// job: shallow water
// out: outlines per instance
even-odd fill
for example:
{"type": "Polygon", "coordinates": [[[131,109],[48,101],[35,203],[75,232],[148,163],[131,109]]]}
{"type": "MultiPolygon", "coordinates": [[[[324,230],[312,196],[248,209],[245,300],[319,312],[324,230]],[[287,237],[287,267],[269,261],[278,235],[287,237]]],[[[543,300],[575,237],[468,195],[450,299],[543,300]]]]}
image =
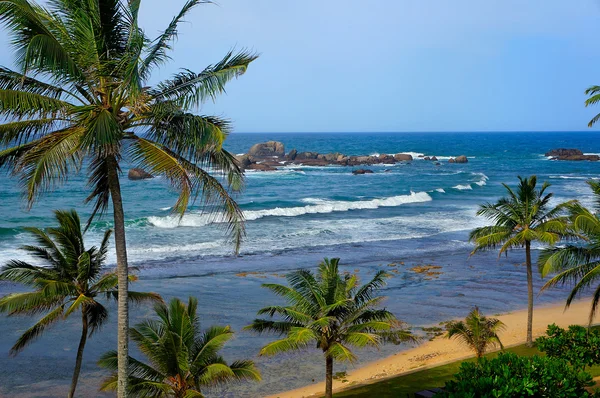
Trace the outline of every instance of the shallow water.
{"type": "MultiPolygon", "coordinates": [[[[301,267],[314,267],[322,257],[341,257],[346,271],[358,272],[364,282],[381,267],[394,272],[383,294],[387,296],[386,306],[415,329],[464,315],[476,304],[488,315],[526,307],[525,267],[514,265],[524,260],[520,251],[499,260],[496,253],[479,254],[469,259],[468,230],[485,223],[474,215],[478,204],[498,198],[503,192],[502,181],[514,185],[517,175],[537,174],[540,180],[550,181],[557,201],[576,198],[588,205],[593,202],[584,180],[600,177],[598,162],[549,162],[542,154],[555,147],[577,147],[588,153],[600,153],[600,142],[593,133],[442,134],[233,134],[227,146],[234,153],[245,152],[253,143],[273,139],[282,140],[288,149],[343,152],[350,155],[405,152],[442,156],[468,155],[469,164],[449,164],[443,159],[441,167],[418,159],[409,164],[373,167],[374,175],[352,176],[348,167],[290,167],[274,173],[248,173],[246,191],[238,198],[248,220],[248,235],[239,258],[231,257],[232,246],[225,243],[220,224],[208,224],[197,206],[179,224],[168,212],[176,197],[162,178],[135,182],[123,180],[127,220],[128,247],[132,263],[140,269],[141,280],[131,288],[161,293],[165,298],[198,296],[203,325],[230,324],[238,335],[225,349],[227,359],[252,358],[257,361],[265,379],[261,384],[245,384],[211,392],[208,396],[253,397],[301,386],[323,378],[322,355],[312,351],[269,358],[255,357],[260,347],[271,339],[240,331],[253,319],[258,309],[277,300],[259,286],[265,282],[284,282],[280,275],[301,267]],[[437,280],[407,270],[414,265],[431,263],[443,267],[437,280]],[[242,272],[259,272],[240,277],[242,272]],[[402,261],[405,265],[387,266],[402,261]]],[[[71,374],[79,332],[75,318],[51,329],[46,335],[15,358],[0,354],[0,396],[64,396],[71,374]]],[[[23,256],[17,246],[30,242],[19,226],[52,226],[51,209],[75,207],[83,214],[91,210],[81,204],[87,192],[83,176],[74,177],[68,184],[43,198],[30,212],[24,212],[16,180],[0,176],[0,262],[23,256]]],[[[99,355],[115,346],[115,318],[111,316],[109,323],[91,339],[85,353],[80,396],[96,396],[100,378],[105,374],[94,365],[99,355]]],[[[0,317],[0,353],[6,353],[21,331],[30,325],[33,319],[0,317]]],[[[361,363],[395,353],[407,347],[385,346],[381,351],[361,350],[361,363]]],[[[87,237],[89,244],[96,244],[110,220],[110,215],[95,223],[87,237]]],[[[563,300],[567,291],[556,289],[536,297],[538,304],[563,300]]],[[[140,306],[132,312],[132,323],[152,314],[151,308],[140,306]]],[[[19,286],[0,284],[0,294],[18,290],[19,286]]],[[[337,372],[348,365],[336,365],[337,372]]]]}

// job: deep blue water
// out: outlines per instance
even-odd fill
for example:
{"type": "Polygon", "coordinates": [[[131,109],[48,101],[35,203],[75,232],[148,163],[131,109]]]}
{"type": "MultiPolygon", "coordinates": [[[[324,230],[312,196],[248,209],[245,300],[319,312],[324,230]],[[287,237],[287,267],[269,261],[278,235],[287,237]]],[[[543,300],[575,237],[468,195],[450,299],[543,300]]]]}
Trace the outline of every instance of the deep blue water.
{"type": "MultiPolygon", "coordinates": [[[[239,330],[253,318],[256,310],[274,300],[259,288],[264,281],[281,281],[280,275],[291,269],[314,266],[322,256],[340,256],[350,271],[357,271],[364,279],[389,262],[404,261],[386,290],[388,308],[413,325],[426,325],[462,315],[475,303],[490,314],[525,307],[524,269],[513,265],[524,261],[519,251],[499,262],[495,253],[467,258],[471,247],[465,239],[469,230],[486,222],[474,215],[479,204],[499,198],[503,193],[502,183],[515,184],[517,175],[537,175],[539,180],[551,182],[556,202],[575,198],[590,206],[592,202],[585,180],[600,177],[600,163],[549,161],[543,153],[557,147],[579,148],[585,153],[600,153],[600,140],[595,132],[535,133],[231,134],[225,146],[233,153],[245,153],[252,144],[275,139],[298,151],[341,152],[350,155],[412,153],[416,160],[409,164],[373,166],[374,174],[353,176],[349,167],[310,167],[290,166],[274,173],[248,172],[245,191],[237,197],[247,217],[247,238],[237,259],[231,255],[233,249],[225,240],[221,224],[208,224],[199,207],[193,207],[180,223],[169,211],[177,196],[163,179],[122,181],[130,261],[140,268],[141,278],[135,289],[157,291],[166,296],[198,295],[205,324],[226,323],[239,330]],[[407,270],[411,264],[432,263],[443,266],[443,275],[430,281],[407,270]],[[468,164],[448,164],[447,158],[464,154],[470,159],[468,164]],[[441,166],[417,158],[418,153],[440,158],[441,166]],[[244,277],[235,275],[247,271],[263,273],[244,277]]],[[[76,342],[63,328],[55,327],[48,335],[13,359],[4,355],[20,331],[32,322],[27,318],[2,318],[0,325],[0,393],[30,391],[32,385],[44,396],[63,395],[64,384],[69,381],[76,342]],[[36,361],[44,371],[33,376],[21,370],[36,361]]],[[[44,196],[30,211],[24,210],[17,179],[2,175],[0,179],[0,264],[11,258],[24,258],[18,247],[31,242],[20,226],[52,226],[51,209],[76,207],[84,217],[91,210],[82,203],[88,191],[84,175],[73,177],[67,184],[44,196]]],[[[265,375],[264,383],[234,389],[230,396],[255,396],[278,389],[298,387],[322,376],[318,354],[310,354],[258,360],[265,375]]],[[[83,387],[89,396],[95,394],[99,372],[93,363],[99,354],[113,347],[114,329],[108,325],[101,334],[93,337],[87,351],[83,387]]],[[[253,357],[266,340],[242,332],[227,350],[229,357],[253,357]]],[[[104,229],[110,226],[110,213],[95,223],[87,236],[88,244],[97,244],[104,229]]],[[[563,289],[541,294],[539,302],[554,302],[565,297],[563,289]]],[[[379,352],[364,352],[365,361],[393,353],[399,347],[389,347],[379,352]]],[[[151,313],[146,307],[133,312],[133,321],[151,313]]],[[[0,294],[19,288],[0,284],[0,294]]],[[[67,330],[78,336],[76,323],[68,323],[67,330]]],[[[109,262],[115,262],[111,251],[109,262]]]]}

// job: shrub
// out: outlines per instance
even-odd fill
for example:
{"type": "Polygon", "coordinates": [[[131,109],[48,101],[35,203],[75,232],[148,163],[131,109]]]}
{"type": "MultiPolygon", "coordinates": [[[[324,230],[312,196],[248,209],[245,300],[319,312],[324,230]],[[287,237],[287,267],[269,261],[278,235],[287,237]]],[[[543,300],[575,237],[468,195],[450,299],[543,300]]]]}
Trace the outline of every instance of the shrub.
{"type": "Polygon", "coordinates": [[[559,327],[556,324],[548,325],[546,336],[537,339],[536,343],[540,351],[545,352],[548,357],[563,359],[568,362],[575,368],[579,370],[584,370],[586,366],[592,366],[600,363],[600,332],[597,330],[590,330],[581,326],[576,325],[572,325],[566,330],[559,327]]]}
{"type": "Polygon", "coordinates": [[[567,398],[596,397],[600,396],[587,392],[585,388],[593,385],[592,378],[588,373],[574,371],[567,362],[561,359],[537,356],[529,357],[521,357],[513,353],[502,353],[497,357],[491,360],[484,358],[478,363],[464,362],[453,380],[446,383],[446,392],[438,394],[437,397],[475,398],[520,397],[562,397],[567,398]]]}

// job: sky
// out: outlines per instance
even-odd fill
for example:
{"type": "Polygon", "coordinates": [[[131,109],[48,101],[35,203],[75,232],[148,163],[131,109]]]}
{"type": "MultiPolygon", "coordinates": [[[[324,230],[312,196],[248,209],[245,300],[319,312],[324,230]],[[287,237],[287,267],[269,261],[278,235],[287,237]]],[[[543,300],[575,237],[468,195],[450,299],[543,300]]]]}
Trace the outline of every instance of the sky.
{"type": "MultiPolygon", "coordinates": [[[[230,118],[237,132],[352,132],[459,131],[586,131],[588,122],[600,109],[584,108],[585,88],[600,83],[600,0],[302,0],[218,0],[218,4],[199,5],[187,18],[180,31],[171,62],[152,78],[154,83],[185,67],[197,71],[217,62],[231,49],[248,49],[261,54],[245,74],[227,86],[227,93],[197,111],[203,114],[213,114],[230,118]]],[[[157,35],[180,9],[185,0],[142,0],[141,25],[150,37],[157,35]]],[[[0,65],[11,66],[11,55],[5,34],[0,32],[0,65]]]]}

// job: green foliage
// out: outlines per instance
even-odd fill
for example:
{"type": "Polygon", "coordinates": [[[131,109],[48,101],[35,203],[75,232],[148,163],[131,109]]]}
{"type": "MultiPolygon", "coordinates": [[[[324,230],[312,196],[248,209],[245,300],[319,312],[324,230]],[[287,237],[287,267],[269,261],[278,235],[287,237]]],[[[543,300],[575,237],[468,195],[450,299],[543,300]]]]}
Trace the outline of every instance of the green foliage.
{"type": "Polygon", "coordinates": [[[464,321],[449,322],[446,326],[448,338],[453,338],[458,340],[465,344],[473,350],[478,358],[483,357],[489,345],[504,348],[497,333],[504,329],[505,325],[497,319],[493,318],[486,318],[479,310],[476,306],[468,315],[464,321]]]}
{"type": "MultiPolygon", "coordinates": [[[[145,362],[129,357],[129,397],[203,397],[201,389],[229,382],[243,380],[260,380],[260,374],[251,360],[239,360],[228,364],[218,353],[233,336],[233,332],[229,326],[214,326],[202,332],[197,312],[197,300],[190,296],[187,306],[176,297],[169,304],[161,303],[156,304],[155,311],[158,318],[145,320],[131,329],[131,338],[149,361],[145,362]]],[[[99,362],[100,366],[113,370],[117,370],[117,353],[113,351],[103,355],[99,362]]],[[[102,390],[108,391],[117,389],[117,377],[116,373],[103,382],[102,390]]]]}
{"type": "Polygon", "coordinates": [[[570,363],[574,368],[583,370],[587,367],[600,364],[600,331],[596,329],[592,330],[578,325],[572,325],[566,330],[559,327],[555,324],[547,326],[546,336],[538,338],[536,342],[538,349],[549,357],[562,359],[570,363]]]}
{"type": "Polygon", "coordinates": [[[178,27],[195,7],[211,1],[188,0],[163,33],[155,38],[147,37],[138,23],[139,1],[50,1],[41,6],[30,0],[1,0],[0,5],[0,23],[6,30],[15,55],[16,71],[0,66],[0,147],[0,167],[20,176],[29,206],[44,192],[65,181],[71,173],[79,171],[85,159],[89,160],[88,181],[93,191],[87,200],[95,203],[92,217],[106,209],[110,198],[109,171],[120,171],[118,163],[125,158],[155,174],[162,174],[181,194],[172,210],[181,216],[193,200],[201,199],[206,211],[224,223],[237,248],[244,234],[243,215],[230,194],[242,188],[243,173],[233,156],[221,147],[231,128],[225,119],[195,113],[204,102],[224,92],[226,83],[244,73],[257,56],[245,51],[229,52],[219,61],[197,72],[186,69],[151,87],[152,72],[170,60],[169,53],[178,34],[178,27]]]}
{"type": "Polygon", "coordinates": [[[485,358],[477,363],[466,362],[462,364],[459,372],[455,375],[455,379],[446,383],[446,392],[435,396],[442,397],[462,398],[469,397],[491,398],[502,397],[546,397],[551,398],[560,397],[567,398],[571,397],[576,398],[599,396],[588,392],[585,388],[593,385],[592,376],[587,373],[574,371],[565,361],[559,359],[539,356],[523,357],[510,353],[501,353],[497,358],[489,360],[485,358]]]}
{"type": "Polygon", "coordinates": [[[593,193],[596,204],[595,209],[589,209],[576,202],[568,204],[570,227],[576,236],[582,239],[578,242],[560,247],[554,247],[544,250],[540,256],[538,262],[541,274],[545,277],[550,274],[556,274],[541,288],[544,290],[559,285],[572,284],[573,288],[566,301],[566,306],[569,307],[573,300],[582,293],[595,286],[592,297],[592,304],[589,315],[589,323],[592,323],[600,302],[600,284],[596,283],[600,280],[600,212],[600,181],[587,181],[593,193]]]}
{"type": "MultiPolygon", "coordinates": [[[[116,296],[117,278],[115,273],[103,273],[102,269],[106,256],[111,231],[107,230],[99,247],[85,248],[83,235],[79,217],[75,211],[56,211],[55,216],[60,226],[45,231],[37,228],[26,228],[38,244],[25,246],[21,248],[43,264],[37,267],[22,260],[11,260],[0,270],[0,280],[24,284],[33,290],[28,292],[10,294],[0,298],[0,311],[12,315],[27,315],[44,314],[36,324],[24,332],[11,349],[11,353],[15,355],[38,337],[49,327],[58,321],[66,318],[75,312],[82,313],[87,319],[90,335],[102,326],[108,315],[106,308],[98,301],[98,297],[112,298],[116,296]]],[[[158,295],[150,293],[135,293],[139,299],[161,300],[158,295]]]]}

